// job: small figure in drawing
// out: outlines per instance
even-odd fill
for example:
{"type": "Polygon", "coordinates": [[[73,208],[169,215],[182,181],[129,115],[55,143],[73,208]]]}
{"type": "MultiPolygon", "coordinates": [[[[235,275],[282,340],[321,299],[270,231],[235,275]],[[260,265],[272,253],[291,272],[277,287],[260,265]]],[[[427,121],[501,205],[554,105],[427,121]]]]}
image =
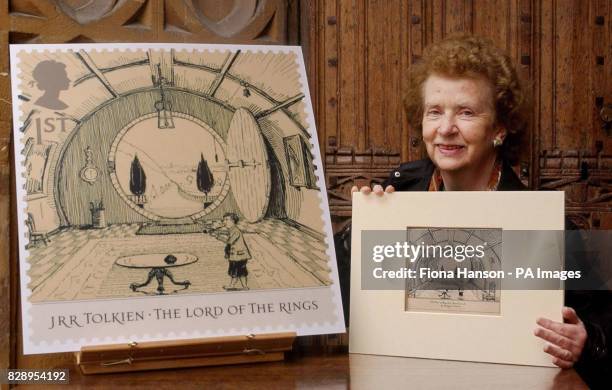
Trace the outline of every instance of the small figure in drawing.
{"type": "Polygon", "coordinates": [[[225,257],[228,261],[228,275],[231,277],[229,285],[222,286],[227,291],[248,290],[248,274],[247,263],[251,256],[250,252],[241,231],[237,226],[239,219],[238,215],[234,213],[225,213],[223,217],[224,228],[213,229],[210,234],[214,237],[225,243],[225,257]]]}
{"type": "Polygon", "coordinates": [[[439,295],[439,298],[444,299],[449,299],[450,297],[450,295],[448,293],[448,289],[443,289],[439,295]]]}

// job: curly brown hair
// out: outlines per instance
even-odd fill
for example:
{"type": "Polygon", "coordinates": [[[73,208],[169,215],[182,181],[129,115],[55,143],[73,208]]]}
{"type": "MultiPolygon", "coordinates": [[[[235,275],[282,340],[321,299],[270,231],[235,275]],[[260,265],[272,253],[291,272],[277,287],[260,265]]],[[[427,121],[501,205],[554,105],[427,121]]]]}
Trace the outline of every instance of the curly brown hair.
{"type": "Polygon", "coordinates": [[[410,127],[422,132],[423,104],[423,85],[431,74],[437,74],[453,77],[472,77],[483,76],[490,82],[493,87],[494,104],[496,116],[496,124],[505,127],[507,135],[501,148],[502,155],[512,164],[516,163],[523,134],[529,123],[529,115],[527,97],[509,56],[495,45],[491,40],[481,37],[469,35],[462,35],[449,37],[426,48],[422,60],[412,66],[409,77],[409,85],[405,100],[405,106],[410,127]]]}

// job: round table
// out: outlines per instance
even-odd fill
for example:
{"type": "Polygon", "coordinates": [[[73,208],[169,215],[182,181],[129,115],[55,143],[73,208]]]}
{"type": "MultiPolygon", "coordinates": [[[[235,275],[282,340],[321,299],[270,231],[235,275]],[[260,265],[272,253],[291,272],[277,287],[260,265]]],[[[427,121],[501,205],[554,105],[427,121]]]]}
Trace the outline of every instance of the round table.
{"type": "Polygon", "coordinates": [[[174,285],[184,286],[182,289],[187,289],[191,283],[187,280],[183,281],[176,281],[168,268],[183,266],[195,263],[199,260],[195,255],[187,253],[153,253],[151,254],[144,254],[127,256],[118,258],[115,262],[118,266],[135,269],[150,269],[146,280],[142,283],[131,283],[130,288],[134,291],[145,292],[137,289],[148,285],[154,277],[158,281],[157,295],[161,295],[165,294],[165,289],[163,285],[164,277],[168,277],[174,285]],[[164,260],[168,255],[172,255],[177,258],[174,263],[169,263],[164,260]]]}

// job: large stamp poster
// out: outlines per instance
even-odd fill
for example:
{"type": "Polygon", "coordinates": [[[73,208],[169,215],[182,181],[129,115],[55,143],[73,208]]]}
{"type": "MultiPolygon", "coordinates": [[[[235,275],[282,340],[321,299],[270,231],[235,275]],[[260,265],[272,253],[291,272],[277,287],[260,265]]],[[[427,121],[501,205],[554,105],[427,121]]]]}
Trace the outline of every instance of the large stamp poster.
{"type": "Polygon", "coordinates": [[[22,303],[25,353],[77,351],[81,346],[122,342],[293,331],[299,335],[344,332],[344,325],[330,222],[319,148],[301,50],[296,47],[208,45],[118,44],[109,45],[14,45],[11,50],[22,303]]]}

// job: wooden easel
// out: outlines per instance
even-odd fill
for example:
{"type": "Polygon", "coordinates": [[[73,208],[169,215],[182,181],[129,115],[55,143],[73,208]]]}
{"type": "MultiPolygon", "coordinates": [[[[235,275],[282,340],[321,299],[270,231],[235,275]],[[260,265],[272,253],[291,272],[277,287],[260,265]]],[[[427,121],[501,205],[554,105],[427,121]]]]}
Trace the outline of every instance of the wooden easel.
{"type": "Polygon", "coordinates": [[[280,361],[284,359],[284,352],[291,351],[296,332],[210,338],[185,340],[120,344],[84,347],[76,355],[77,363],[83,374],[96,374],[139,371],[221,365],[280,361]]]}

